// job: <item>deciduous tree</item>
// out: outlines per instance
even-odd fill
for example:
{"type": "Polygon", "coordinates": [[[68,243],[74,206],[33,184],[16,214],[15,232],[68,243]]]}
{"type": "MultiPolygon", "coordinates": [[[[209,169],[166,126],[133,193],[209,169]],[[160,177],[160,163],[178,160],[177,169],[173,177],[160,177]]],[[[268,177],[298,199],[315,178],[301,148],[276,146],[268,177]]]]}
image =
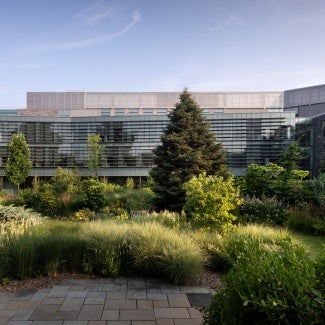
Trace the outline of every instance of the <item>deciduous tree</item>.
{"type": "Polygon", "coordinates": [[[92,171],[93,175],[97,180],[99,173],[99,171],[100,167],[103,160],[103,155],[104,147],[100,144],[101,140],[101,138],[99,134],[89,134],[87,141],[87,145],[86,149],[88,153],[88,161],[87,165],[90,170],[92,171]]]}
{"type": "Polygon", "coordinates": [[[8,177],[9,181],[16,185],[19,191],[20,185],[25,182],[26,179],[29,175],[30,171],[32,167],[32,163],[30,159],[30,150],[23,134],[21,133],[14,133],[11,138],[11,140],[8,146],[8,156],[4,171],[5,175],[8,177]]]}

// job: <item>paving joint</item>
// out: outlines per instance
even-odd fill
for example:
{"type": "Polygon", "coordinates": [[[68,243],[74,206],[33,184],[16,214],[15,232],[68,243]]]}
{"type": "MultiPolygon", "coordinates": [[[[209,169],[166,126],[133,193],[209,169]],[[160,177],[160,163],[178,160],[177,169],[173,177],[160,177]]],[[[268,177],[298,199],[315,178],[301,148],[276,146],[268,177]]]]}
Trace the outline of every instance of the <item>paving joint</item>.
{"type": "Polygon", "coordinates": [[[169,325],[197,325],[203,323],[203,317],[200,309],[208,305],[213,291],[205,287],[179,286],[167,284],[155,279],[131,278],[118,277],[114,279],[72,279],[64,280],[61,284],[49,289],[31,290],[13,293],[0,293],[0,325],[115,325],[138,325],[142,324],[169,325]]]}

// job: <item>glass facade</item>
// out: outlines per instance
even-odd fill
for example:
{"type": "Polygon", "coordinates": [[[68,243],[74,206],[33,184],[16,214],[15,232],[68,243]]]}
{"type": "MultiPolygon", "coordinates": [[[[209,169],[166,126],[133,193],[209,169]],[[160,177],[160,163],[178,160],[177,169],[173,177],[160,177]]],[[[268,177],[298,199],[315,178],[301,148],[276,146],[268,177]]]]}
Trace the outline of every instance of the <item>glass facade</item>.
{"type": "MultiPolygon", "coordinates": [[[[17,116],[13,117],[0,118],[0,152],[1,172],[3,176],[3,165],[7,157],[7,147],[12,134],[16,132],[23,132],[30,148],[33,165],[32,175],[45,176],[52,176],[58,166],[65,168],[78,168],[82,174],[87,175],[87,156],[86,147],[88,135],[94,133],[100,134],[104,148],[105,157],[100,172],[102,176],[121,177],[147,176],[153,162],[152,149],[158,145],[164,128],[169,121],[167,115],[139,115],[137,116],[107,116],[85,117],[48,117],[36,116],[22,117],[17,116]]],[[[228,164],[234,174],[239,175],[243,173],[248,164],[253,163],[265,164],[270,161],[276,161],[284,147],[293,139],[293,131],[295,123],[295,113],[272,113],[230,114],[210,114],[205,116],[212,130],[216,135],[217,141],[222,143],[228,158],[228,164]]]]}

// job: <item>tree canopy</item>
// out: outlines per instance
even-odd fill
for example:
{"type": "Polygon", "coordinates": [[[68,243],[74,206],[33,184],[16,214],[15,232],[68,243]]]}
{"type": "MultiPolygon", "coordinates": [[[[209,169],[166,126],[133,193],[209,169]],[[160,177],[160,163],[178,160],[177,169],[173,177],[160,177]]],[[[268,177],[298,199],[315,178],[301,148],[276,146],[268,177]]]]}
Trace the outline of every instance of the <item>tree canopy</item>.
{"type": "Polygon", "coordinates": [[[302,153],[304,149],[300,147],[298,142],[294,142],[285,150],[281,153],[281,157],[279,161],[279,165],[286,169],[288,171],[290,171],[300,169],[300,164],[303,157],[302,153]]]}
{"type": "Polygon", "coordinates": [[[101,164],[103,160],[103,155],[104,147],[100,144],[101,140],[101,138],[99,134],[89,134],[88,136],[86,149],[88,154],[88,160],[87,164],[88,168],[92,171],[93,176],[97,179],[98,179],[99,171],[101,164]]]}
{"type": "Polygon", "coordinates": [[[16,185],[19,191],[20,185],[24,182],[29,175],[30,171],[32,167],[32,163],[30,159],[30,150],[23,134],[21,133],[13,133],[11,139],[11,140],[8,146],[8,156],[4,171],[5,175],[8,177],[9,181],[16,185]]]}
{"type": "Polygon", "coordinates": [[[153,151],[154,157],[154,166],[150,172],[153,182],[153,190],[155,194],[155,205],[157,209],[166,209],[174,211],[181,211],[185,202],[185,192],[182,184],[188,181],[194,176],[198,175],[204,172],[208,175],[214,175],[228,177],[228,169],[226,163],[226,156],[223,150],[221,143],[217,143],[215,134],[210,130],[210,126],[203,115],[201,109],[193,99],[190,93],[185,89],[180,96],[180,101],[175,105],[175,109],[168,114],[169,123],[165,129],[161,138],[161,144],[156,147],[153,151]]]}

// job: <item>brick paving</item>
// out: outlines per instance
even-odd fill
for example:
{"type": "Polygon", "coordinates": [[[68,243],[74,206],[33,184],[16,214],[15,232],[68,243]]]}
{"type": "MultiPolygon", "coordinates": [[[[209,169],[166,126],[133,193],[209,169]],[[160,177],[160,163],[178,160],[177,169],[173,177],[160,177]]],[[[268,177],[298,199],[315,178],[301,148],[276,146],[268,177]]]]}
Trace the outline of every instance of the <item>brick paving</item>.
{"type": "Polygon", "coordinates": [[[119,278],[112,279],[78,279],[64,280],[60,285],[47,289],[41,289],[37,291],[30,290],[14,293],[0,293],[0,325],[105,325],[183,325],[202,325],[203,319],[198,306],[192,306],[190,296],[194,294],[207,298],[212,294],[211,290],[203,287],[175,286],[151,279],[135,278],[119,278]]]}

